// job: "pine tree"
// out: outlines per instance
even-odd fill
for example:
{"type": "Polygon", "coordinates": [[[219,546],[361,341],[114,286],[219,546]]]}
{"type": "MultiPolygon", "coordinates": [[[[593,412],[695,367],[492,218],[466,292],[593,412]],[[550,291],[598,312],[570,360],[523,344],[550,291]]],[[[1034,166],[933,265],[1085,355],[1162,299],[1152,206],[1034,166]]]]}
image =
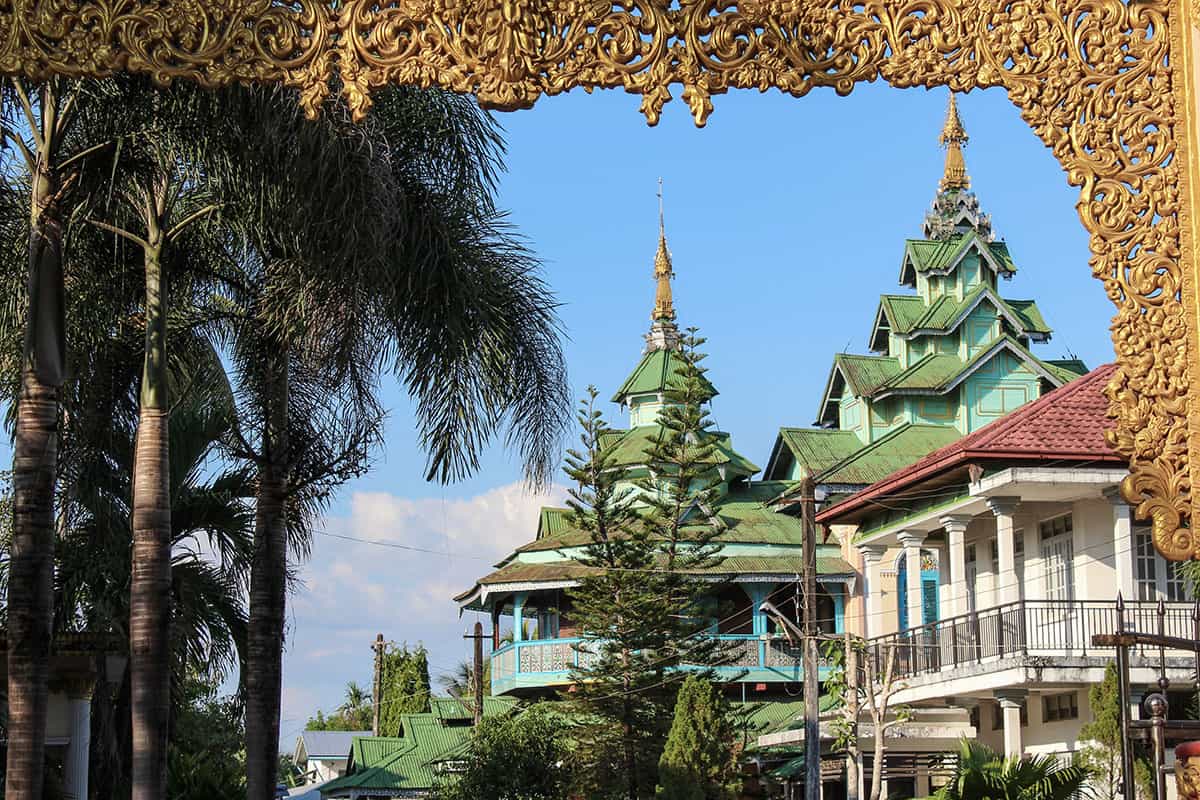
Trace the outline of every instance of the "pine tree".
{"type": "Polygon", "coordinates": [[[726,800],[735,796],[739,787],[737,758],[735,749],[736,725],[728,702],[713,683],[695,675],[690,675],[678,692],[674,719],[659,765],[659,781],[657,795],[658,800],[726,800]]]}
{"type": "Polygon", "coordinates": [[[399,736],[402,715],[429,712],[430,706],[431,686],[426,648],[420,645],[410,651],[408,644],[397,645],[389,642],[382,657],[382,690],[380,694],[380,734],[386,736],[399,736]]]}
{"type": "Polygon", "coordinates": [[[566,473],[577,485],[568,499],[574,525],[591,536],[580,563],[593,569],[570,594],[581,637],[579,666],[573,669],[570,695],[583,721],[579,744],[581,790],[588,797],[622,797],[631,800],[652,796],[662,746],[672,717],[675,695],[686,675],[676,669],[680,664],[715,665],[728,658],[718,640],[697,636],[711,625],[702,603],[711,586],[695,575],[718,559],[720,527],[711,508],[716,495],[710,418],[701,406],[712,397],[697,348],[704,342],[691,329],[675,357],[679,366],[666,393],[668,405],[660,417],[660,429],[645,458],[649,476],[633,482],[628,470],[615,463],[609,443],[614,438],[595,405],[596,391],[592,387],[578,414],[582,448],[568,451],[566,473]]]}

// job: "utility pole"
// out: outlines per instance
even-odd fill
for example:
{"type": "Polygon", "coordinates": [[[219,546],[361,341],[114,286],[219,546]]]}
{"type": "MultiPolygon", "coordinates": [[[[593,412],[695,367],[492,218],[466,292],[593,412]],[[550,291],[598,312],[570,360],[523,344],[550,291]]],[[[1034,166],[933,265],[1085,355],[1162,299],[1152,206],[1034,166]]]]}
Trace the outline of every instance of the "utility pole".
{"type": "Polygon", "coordinates": [[[472,671],[473,681],[474,709],[474,725],[478,726],[483,718],[483,706],[484,702],[483,685],[483,641],[485,637],[482,623],[477,621],[474,626],[473,633],[464,634],[463,639],[473,639],[473,667],[472,671]]]}
{"type": "Polygon", "coordinates": [[[801,509],[803,544],[802,598],[803,602],[803,684],[805,747],[805,800],[820,800],[821,795],[819,712],[819,675],[818,670],[816,604],[816,551],[815,488],[811,477],[805,477],[801,484],[801,509]]]}
{"type": "Polygon", "coordinates": [[[380,715],[381,710],[382,680],[382,660],[384,645],[383,634],[379,633],[372,647],[374,651],[374,667],[372,697],[373,712],[372,735],[378,737],[380,733],[381,720],[380,715]]]}
{"type": "Polygon", "coordinates": [[[462,639],[475,639],[475,658],[470,671],[475,690],[475,725],[484,721],[484,639],[490,636],[494,640],[499,627],[493,624],[491,634],[485,634],[483,622],[475,622],[475,633],[462,633],[462,639]]]}

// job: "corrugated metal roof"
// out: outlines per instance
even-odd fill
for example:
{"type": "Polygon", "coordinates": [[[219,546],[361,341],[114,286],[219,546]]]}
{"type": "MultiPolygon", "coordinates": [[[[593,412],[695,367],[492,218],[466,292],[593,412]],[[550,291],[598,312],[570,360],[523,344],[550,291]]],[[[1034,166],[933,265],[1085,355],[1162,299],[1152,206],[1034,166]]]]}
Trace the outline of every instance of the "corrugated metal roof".
{"type": "MultiPolygon", "coordinates": [[[[623,466],[641,465],[647,463],[647,450],[660,440],[666,430],[660,425],[647,425],[624,431],[612,431],[612,438],[607,437],[600,443],[608,452],[613,464],[623,466]]],[[[726,465],[740,475],[751,475],[759,471],[759,467],[735,450],[732,445],[732,438],[727,432],[711,431],[708,436],[713,449],[708,458],[703,462],[715,465],[726,465]]]]}
{"type": "MultiPolygon", "coordinates": [[[[612,402],[620,402],[632,395],[662,392],[680,387],[679,375],[684,365],[683,361],[675,350],[654,350],[644,354],[636,367],[611,398],[612,402]]],[[[701,379],[710,398],[718,393],[707,379],[701,379]]]]}
{"type": "Polygon", "coordinates": [[[359,736],[370,735],[371,731],[310,731],[306,730],[301,733],[304,749],[308,758],[345,758],[349,755],[354,737],[359,736]]]}
{"type": "Polygon", "coordinates": [[[540,511],[537,539],[558,536],[570,530],[570,508],[542,507],[540,511]]]}
{"type": "Polygon", "coordinates": [[[918,295],[881,295],[880,302],[889,325],[892,331],[899,334],[906,334],[915,327],[917,322],[926,314],[927,308],[922,298],[918,295]]]}
{"type": "Polygon", "coordinates": [[[835,356],[835,369],[840,369],[852,392],[858,396],[868,396],[879,386],[886,382],[901,371],[899,360],[892,357],[859,355],[842,353],[835,356]]]}
{"type": "Polygon", "coordinates": [[[816,476],[815,481],[819,484],[845,484],[866,486],[920,459],[931,452],[959,438],[961,434],[952,426],[905,424],[816,476]]]}
{"type": "MultiPolygon", "coordinates": [[[[556,562],[530,563],[513,562],[480,579],[477,583],[484,585],[570,581],[601,573],[602,569],[585,566],[574,560],[565,559],[556,562]]],[[[801,555],[791,556],[733,556],[721,559],[715,565],[688,571],[695,574],[725,575],[776,574],[792,574],[800,571],[802,567],[801,555]]],[[[824,575],[841,575],[853,573],[852,567],[836,553],[836,546],[830,546],[834,550],[819,554],[817,559],[818,573],[824,575]]],[[[798,538],[793,544],[799,545],[798,538]]]]}
{"type": "MultiPolygon", "coordinates": [[[[437,782],[436,764],[462,751],[470,738],[473,727],[467,722],[470,718],[439,716],[438,710],[429,713],[404,715],[401,723],[404,734],[400,737],[366,737],[355,739],[355,755],[353,772],[320,787],[322,797],[348,796],[351,790],[418,791],[431,789],[437,782]]],[[[508,698],[485,698],[484,716],[507,713],[516,707],[516,701],[508,698]]],[[[460,702],[452,698],[431,698],[431,707],[441,706],[444,713],[451,713],[452,709],[462,707],[460,702]]]]}
{"type": "Polygon", "coordinates": [[[905,244],[905,265],[910,266],[918,272],[936,271],[943,272],[953,268],[972,248],[977,250],[998,269],[1007,273],[1015,273],[1016,269],[1006,244],[1002,241],[987,242],[975,232],[972,231],[943,240],[907,240],[905,244]]]}

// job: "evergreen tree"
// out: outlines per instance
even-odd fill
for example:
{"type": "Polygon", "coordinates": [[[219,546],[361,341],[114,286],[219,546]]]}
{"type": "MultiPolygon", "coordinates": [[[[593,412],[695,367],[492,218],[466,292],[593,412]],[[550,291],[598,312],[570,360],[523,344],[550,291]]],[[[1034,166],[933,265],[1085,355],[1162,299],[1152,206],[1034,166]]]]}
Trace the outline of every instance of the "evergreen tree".
{"type": "Polygon", "coordinates": [[[389,642],[382,657],[382,687],[380,701],[380,734],[386,736],[399,736],[402,715],[429,712],[430,706],[431,686],[427,653],[426,649],[420,645],[410,650],[407,644],[397,645],[389,642]]]}
{"type": "Polygon", "coordinates": [[[736,725],[728,702],[713,683],[695,675],[690,675],[678,692],[674,719],[659,765],[659,781],[657,793],[658,800],[724,800],[735,797],[739,786],[737,761],[735,749],[736,725]]]}
{"type": "Polygon", "coordinates": [[[567,769],[564,765],[568,752],[563,720],[549,703],[540,703],[515,716],[493,717],[485,719],[474,732],[465,760],[466,766],[458,780],[436,790],[435,795],[440,800],[561,800],[566,797],[567,769]]]}
{"type": "Polygon", "coordinates": [[[1122,777],[1121,752],[1120,704],[1117,669],[1113,662],[1106,666],[1104,680],[1088,689],[1089,704],[1094,719],[1080,728],[1079,739],[1092,742],[1083,751],[1088,765],[1093,771],[1098,790],[1098,796],[1107,800],[1114,800],[1120,794],[1122,777]]]}
{"type": "Polygon", "coordinates": [[[591,536],[581,561],[590,571],[570,594],[581,637],[579,666],[573,668],[571,696],[582,720],[579,738],[579,789],[588,797],[622,797],[631,800],[652,796],[659,758],[673,712],[676,690],[686,676],[675,668],[682,664],[716,665],[726,659],[724,647],[714,639],[696,636],[711,625],[702,602],[711,586],[695,575],[715,562],[720,548],[714,538],[721,532],[711,505],[715,497],[711,421],[702,406],[713,394],[700,365],[702,340],[691,329],[672,359],[677,362],[657,436],[645,454],[649,477],[632,482],[628,470],[614,461],[611,432],[595,406],[596,392],[592,387],[578,414],[582,448],[568,450],[566,472],[577,484],[568,499],[574,525],[591,536]]]}

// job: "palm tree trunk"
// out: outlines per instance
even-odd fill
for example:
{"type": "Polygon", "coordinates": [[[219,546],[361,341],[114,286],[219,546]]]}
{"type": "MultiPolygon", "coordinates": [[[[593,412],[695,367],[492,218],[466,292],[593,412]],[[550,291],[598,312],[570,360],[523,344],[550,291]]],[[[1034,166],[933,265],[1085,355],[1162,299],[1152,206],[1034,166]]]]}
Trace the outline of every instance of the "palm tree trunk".
{"type": "Polygon", "coordinates": [[[247,800],[273,800],[277,776],[283,635],[285,619],[287,556],[287,519],[286,498],[287,482],[288,359],[286,346],[278,345],[264,367],[266,374],[266,410],[257,488],[254,545],[251,568],[246,697],[247,800]]]}
{"type": "Polygon", "coordinates": [[[145,256],[146,310],[145,352],[133,478],[133,545],[130,624],[130,653],[133,757],[132,800],[164,800],[166,792],[167,741],[170,707],[170,660],[169,637],[171,609],[170,585],[171,525],[168,455],[169,410],[167,384],[166,286],[161,262],[161,241],[152,230],[145,256]]]}
{"type": "Polygon", "coordinates": [[[54,498],[58,440],[59,387],[62,382],[63,323],[62,230],[53,206],[57,185],[43,158],[32,178],[29,268],[29,309],[15,433],[13,472],[13,536],[10,548],[7,637],[8,655],[8,742],[4,796],[12,800],[41,800],[48,701],[48,681],[53,619],[54,498]]]}

